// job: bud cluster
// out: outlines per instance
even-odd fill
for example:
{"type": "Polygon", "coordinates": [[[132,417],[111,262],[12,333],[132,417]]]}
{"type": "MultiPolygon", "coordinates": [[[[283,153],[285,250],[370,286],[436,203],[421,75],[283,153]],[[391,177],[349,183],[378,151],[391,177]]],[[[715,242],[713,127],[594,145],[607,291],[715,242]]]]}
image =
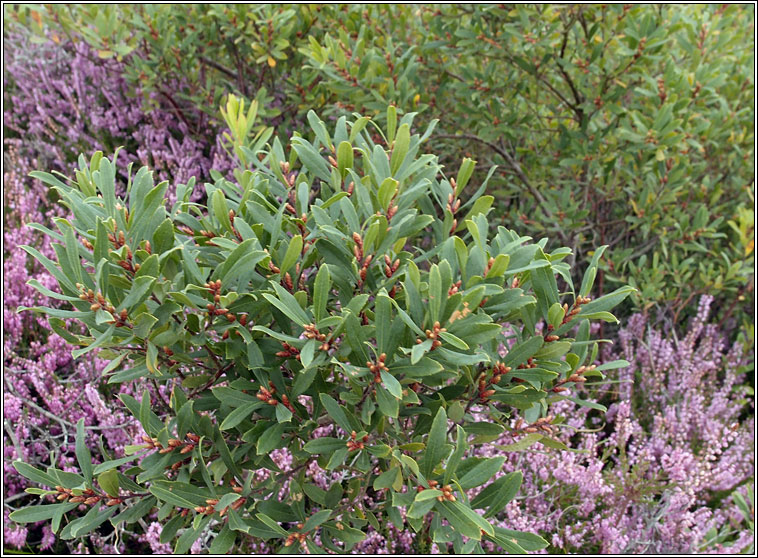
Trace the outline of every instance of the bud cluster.
{"type": "Polygon", "coordinates": [[[184,454],[189,453],[194,450],[200,440],[199,436],[193,433],[187,433],[184,441],[177,438],[169,439],[165,448],[157,438],[144,435],[141,437],[147,449],[158,449],[160,454],[170,453],[177,449],[180,449],[180,454],[184,454]]]}
{"type": "Polygon", "coordinates": [[[557,433],[557,428],[551,424],[554,418],[551,414],[547,416],[539,418],[533,423],[530,425],[524,426],[524,421],[520,418],[517,420],[514,426],[514,433],[522,432],[525,433],[535,433],[542,431],[551,434],[557,433]]]}
{"type": "Polygon", "coordinates": [[[368,441],[369,437],[368,435],[363,436],[360,440],[356,440],[358,434],[354,431],[351,431],[350,439],[346,443],[347,448],[351,451],[364,449],[364,443],[368,441]]]}
{"type": "Polygon", "coordinates": [[[569,322],[575,316],[580,312],[581,306],[590,302],[592,298],[588,297],[584,297],[578,294],[574,303],[570,310],[567,303],[564,303],[563,307],[564,313],[564,317],[561,323],[563,325],[569,322]]]}
{"type": "MultiPolygon", "coordinates": [[[[455,231],[458,224],[457,218],[455,218],[455,214],[460,207],[461,203],[461,199],[456,199],[454,193],[450,193],[448,197],[446,208],[453,216],[453,220],[450,232],[451,236],[455,231]]],[[[456,186],[456,182],[454,178],[450,178],[451,187],[455,190],[456,186]]]]}
{"type": "Polygon", "coordinates": [[[545,336],[544,337],[545,342],[552,342],[556,341],[561,338],[559,336],[552,333],[555,329],[553,325],[552,324],[548,324],[547,328],[547,332],[545,336]]]}
{"type": "Polygon", "coordinates": [[[361,287],[366,278],[368,268],[373,258],[373,254],[367,254],[364,259],[363,241],[359,233],[353,232],[353,238],[355,245],[353,248],[353,252],[359,264],[361,265],[359,275],[358,286],[361,287]]]}
{"type": "MultiPolygon", "coordinates": [[[[448,501],[455,502],[456,498],[453,494],[453,488],[449,485],[445,485],[439,487],[443,494],[436,497],[439,502],[448,501]]],[[[440,483],[430,478],[427,482],[430,489],[434,489],[438,487],[440,483]]],[[[425,488],[422,486],[418,486],[417,491],[422,492],[425,488]]]]}
{"type": "Polygon", "coordinates": [[[490,257],[485,268],[484,275],[485,277],[488,274],[495,262],[495,258],[494,257],[490,257]]]}
{"type": "Polygon", "coordinates": [[[101,293],[96,293],[91,289],[86,288],[83,284],[77,283],[76,286],[80,292],[79,298],[91,303],[90,310],[94,312],[103,309],[115,317],[111,320],[106,323],[114,324],[118,327],[124,327],[133,328],[132,324],[128,322],[128,311],[124,309],[117,313],[115,307],[107,301],[101,293]]]}
{"type": "Polygon", "coordinates": [[[234,225],[235,214],[234,210],[230,209],[228,213],[228,215],[231,226],[232,231],[240,243],[244,240],[242,236],[239,232],[234,225]]]}
{"type": "Polygon", "coordinates": [[[387,371],[388,369],[385,363],[387,354],[381,353],[378,358],[377,362],[373,363],[369,361],[366,363],[368,368],[373,374],[375,383],[382,383],[381,374],[382,371],[387,371]]]}
{"type": "MultiPolygon", "coordinates": [[[[297,541],[305,548],[306,546],[306,533],[293,533],[289,534],[284,544],[285,547],[289,547],[297,541]]],[[[302,529],[304,523],[298,523],[297,526],[298,529],[302,529]]]]}
{"type": "Polygon", "coordinates": [[[315,339],[321,342],[320,349],[324,351],[328,351],[330,347],[330,343],[326,340],[327,338],[325,334],[319,332],[319,331],[314,324],[308,324],[304,326],[305,331],[303,335],[308,339],[315,339]]]}
{"type": "MultiPolygon", "coordinates": [[[[296,172],[291,172],[290,165],[288,161],[280,161],[280,167],[285,179],[286,184],[289,188],[293,188],[295,184],[296,176],[296,172]]],[[[290,201],[294,202],[294,196],[290,201]]]]}
{"type": "Polygon", "coordinates": [[[209,239],[208,245],[213,245],[213,243],[209,240],[216,237],[217,236],[214,232],[202,229],[199,232],[200,235],[208,239],[209,239]]]}
{"type": "MultiPolygon", "coordinates": [[[[219,503],[218,499],[212,498],[214,499],[206,499],[206,506],[197,506],[193,509],[198,513],[201,513],[205,515],[211,515],[216,512],[215,506],[219,503]]],[[[225,507],[218,511],[220,517],[224,517],[228,510],[230,508],[236,511],[245,504],[245,498],[240,498],[228,506],[225,507]]],[[[238,493],[242,491],[241,487],[233,486],[233,490],[238,493]]]]}
{"type": "MultiPolygon", "coordinates": [[[[224,315],[230,323],[236,322],[236,316],[227,309],[218,306],[220,302],[221,294],[221,288],[222,284],[220,279],[215,281],[211,281],[204,284],[205,288],[210,290],[213,296],[213,303],[208,303],[206,306],[208,317],[212,320],[214,316],[219,316],[224,315]]],[[[225,332],[224,338],[228,338],[228,332],[225,332]]]]}
{"type": "MultiPolygon", "coordinates": [[[[463,311],[455,310],[451,315],[448,321],[449,325],[450,324],[457,320],[465,317],[471,313],[468,302],[463,302],[463,311]]],[[[453,286],[457,289],[456,285],[461,282],[460,281],[453,286]]]]}
{"type": "MultiPolygon", "coordinates": [[[[449,288],[448,295],[449,296],[451,296],[457,293],[460,290],[462,283],[461,279],[456,282],[449,288]]],[[[467,302],[466,305],[467,307],[467,302]]]]}
{"type": "Polygon", "coordinates": [[[282,342],[283,350],[276,353],[276,356],[283,358],[293,358],[300,359],[300,350],[297,348],[292,346],[286,342],[282,342]]]}
{"type": "Polygon", "coordinates": [[[567,383],[584,383],[587,379],[584,374],[597,368],[595,364],[587,366],[585,365],[581,366],[572,374],[568,378],[558,381],[552,389],[553,392],[558,393],[569,389],[561,386],[567,383]]]}
{"type": "Polygon", "coordinates": [[[276,389],[273,382],[269,381],[269,389],[263,386],[260,387],[259,391],[256,396],[260,400],[265,402],[270,405],[274,406],[279,403],[272,397],[276,393],[276,389]]]}
{"type": "Polygon", "coordinates": [[[532,369],[537,367],[536,363],[532,357],[529,357],[526,362],[527,363],[523,363],[516,368],[518,369],[532,369]]]}
{"type": "Polygon", "coordinates": [[[385,254],[384,259],[385,263],[385,267],[384,271],[387,278],[391,278],[398,268],[400,264],[400,260],[396,259],[393,263],[389,256],[385,254]]]}
{"type": "MultiPolygon", "coordinates": [[[[433,340],[432,346],[430,350],[433,350],[441,346],[442,342],[438,338],[440,332],[447,332],[446,328],[442,328],[439,321],[436,321],[433,326],[433,330],[426,329],[425,332],[427,339],[433,340]]],[[[422,343],[422,340],[418,339],[417,338],[416,343],[418,344],[422,343]]]]}
{"type": "MultiPolygon", "coordinates": [[[[70,503],[82,503],[86,505],[94,505],[101,501],[104,498],[93,490],[89,488],[82,490],[82,495],[74,495],[72,489],[65,488],[61,486],[56,486],[55,489],[57,492],[56,500],[61,501],[67,501],[70,503]]],[[[109,499],[106,505],[116,505],[109,503],[112,500],[117,500],[117,503],[121,503],[121,499],[109,499]]]]}
{"type": "Polygon", "coordinates": [[[667,92],[666,94],[664,79],[660,76],[657,81],[657,86],[659,99],[663,102],[665,101],[667,97],[667,92]]]}

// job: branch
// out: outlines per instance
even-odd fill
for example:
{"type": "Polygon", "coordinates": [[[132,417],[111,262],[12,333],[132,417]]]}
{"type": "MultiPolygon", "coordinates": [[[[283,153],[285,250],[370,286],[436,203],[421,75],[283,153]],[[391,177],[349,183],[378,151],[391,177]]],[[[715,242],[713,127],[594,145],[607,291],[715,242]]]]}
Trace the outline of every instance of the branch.
{"type": "MultiPolygon", "coordinates": [[[[554,220],[553,212],[547,207],[547,202],[545,198],[529,180],[523,171],[520,165],[509,152],[499,145],[484,139],[474,134],[461,134],[457,135],[441,134],[437,134],[436,137],[446,139],[468,139],[482,143],[490,147],[497,153],[502,156],[514,172],[536,200],[548,220],[554,220]]],[[[558,234],[564,243],[567,241],[565,234],[559,229],[558,234]]]]}
{"type": "Polygon", "coordinates": [[[231,70],[223,66],[217,62],[204,56],[200,56],[199,60],[205,64],[213,68],[229,77],[233,79],[237,79],[237,74],[231,70]]]}

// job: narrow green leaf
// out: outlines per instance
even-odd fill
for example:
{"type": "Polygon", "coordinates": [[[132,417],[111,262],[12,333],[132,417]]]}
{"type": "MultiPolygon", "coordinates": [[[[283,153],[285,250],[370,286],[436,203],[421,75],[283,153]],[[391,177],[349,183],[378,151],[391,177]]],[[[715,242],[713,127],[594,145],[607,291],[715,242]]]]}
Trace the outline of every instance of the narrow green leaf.
{"type": "Polygon", "coordinates": [[[408,152],[410,144],[410,126],[406,123],[399,126],[392,150],[391,160],[390,163],[391,172],[394,176],[402,165],[408,152]]]}
{"type": "Polygon", "coordinates": [[[93,470],[91,454],[86,445],[86,438],[83,417],[77,423],[75,445],[75,451],[78,463],[88,485],[91,485],[92,481],[93,470]]]}
{"type": "Polygon", "coordinates": [[[381,373],[382,385],[386,388],[388,392],[398,399],[403,399],[402,387],[399,381],[392,375],[382,369],[381,373]]]}
{"type": "Polygon", "coordinates": [[[313,308],[315,320],[317,323],[327,315],[326,310],[327,303],[329,296],[329,292],[331,288],[331,277],[327,265],[322,264],[316,276],[314,287],[313,302],[313,308]]]}
{"type": "Polygon", "coordinates": [[[119,494],[119,480],[118,473],[115,469],[111,469],[102,473],[98,477],[98,484],[110,497],[117,497],[119,494]]]}
{"type": "Polygon", "coordinates": [[[295,235],[290,241],[283,259],[280,266],[280,270],[282,276],[292,268],[298,259],[300,257],[303,245],[303,239],[301,235],[295,235]]]}
{"type": "Polygon", "coordinates": [[[330,396],[327,394],[323,393],[319,396],[322,404],[330,416],[337,424],[341,428],[348,433],[352,431],[352,427],[348,420],[342,407],[330,396]]]}
{"type": "Polygon", "coordinates": [[[420,465],[421,471],[426,478],[430,477],[434,468],[440,461],[446,457],[447,451],[446,447],[447,435],[447,416],[443,407],[440,407],[433,420],[427,441],[426,451],[420,465]]]}
{"type": "Polygon", "coordinates": [[[491,517],[503,509],[517,494],[523,480],[522,472],[516,471],[499,478],[482,490],[471,502],[471,507],[475,509],[488,509],[484,517],[491,517]]]}

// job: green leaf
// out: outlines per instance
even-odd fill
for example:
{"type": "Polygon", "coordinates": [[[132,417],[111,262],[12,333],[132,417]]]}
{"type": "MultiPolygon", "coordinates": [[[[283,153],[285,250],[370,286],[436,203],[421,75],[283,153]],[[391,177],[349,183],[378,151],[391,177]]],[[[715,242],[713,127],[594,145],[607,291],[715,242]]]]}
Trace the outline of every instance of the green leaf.
{"type": "Polygon", "coordinates": [[[30,523],[49,520],[57,513],[64,511],[68,511],[77,507],[77,504],[71,504],[66,503],[62,504],[40,505],[31,506],[14,511],[8,517],[17,523],[30,523]]]}
{"type": "Polygon", "coordinates": [[[394,376],[383,370],[381,372],[382,385],[387,389],[387,391],[391,394],[398,399],[403,399],[402,387],[400,383],[394,376]]]}
{"type": "Polygon", "coordinates": [[[190,501],[179,495],[174,493],[171,486],[172,483],[168,482],[164,484],[169,485],[169,489],[157,484],[152,484],[148,489],[159,501],[163,501],[175,506],[190,509],[194,509],[198,505],[190,501]]]}
{"type": "Polygon", "coordinates": [[[331,418],[335,421],[338,426],[348,433],[353,430],[351,425],[347,418],[343,409],[332,397],[322,392],[319,397],[322,404],[331,418]]]}
{"type": "Polygon", "coordinates": [[[386,389],[381,385],[376,385],[376,399],[380,412],[387,417],[397,418],[399,414],[399,399],[395,397],[386,389]]]}
{"type": "Polygon", "coordinates": [[[219,428],[222,431],[233,428],[238,425],[250,415],[255,410],[256,406],[251,405],[235,407],[224,419],[219,428]]]}
{"type": "Polygon", "coordinates": [[[349,452],[346,447],[341,449],[334,451],[329,460],[327,464],[326,469],[331,471],[342,465],[347,457],[349,452]]]}
{"type": "Polygon", "coordinates": [[[255,515],[257,519],[258,519],[280,535],[287,536],[288,534],[276,521],[267,515],[263,513],[259,513],[255,515]]]}
{"type": "Polygon", "coordinates": [[[584,275],[580,289],[579,296],[585,297],[589,295],[593,285],[599,261],[608,246],[604,245],[595,250],[593,257],[584,275]]]}
{"type": "Polygon", "coordinates": [[[74,521],[67,526],[69,533],[64,535],[65,528],[59,536],[64,539],[80,537],[89,533],[106,521],[116,512],[118,508],[114,506],[101,511],[98,506],[93,506],[85,516],[74,521]]]}
{"type": "Polygon", "coordinates": [[[303,446],[304,451],[313,454],[330,454],[335,451],[346,447],[346,441],[334,438],[325,437],[323,438],[317,438],[309,441],[303,446]]]}
{"type": "Polygon", "coordinates": [[[387,131],[386,140],[389,144],[394,140],[397,123],[397,110],[395,106],[390,104],[387,108],[387,131]]]}
{"type": "Polygon", "coordinates": [[[426,489],[417,493],[414,501],[419,502],[434,499],[443,494],[442,490],[432,489],[426,489]]]}
{"type": "Polygon", "coordinates": [[[476,540],[481,540],[483,529],[487,535],[494,535],[494,528],[486,521],[470,509],[458,501],[452,502],[445,500],[441,502],[437,502],[435,507],[457,532],[463,535],[476,540]]]}
{"type": "Polygon", "coordinates": [[[607,311],[616,306],[632,293],[637,290],[632,287],[626,286],[618,289],[610,293],[590,302],[587,304],[582,306],[582,311],[576,316],[579,318],[599,312],[607,311]]]}
{"type": "Polygon", "coordinates": [[[233,234],[233,231],[229,214],[229,210],[223,191],[220,189],[215,189],[211,198],[211,204],[216,218],[226,231],[233,234]]]}
{"type": "Polygon", "coordinates": [[[505,457],[488,458],[477,464],[460,479],[459,484],[465,490],[467,490],[483,484],[491,479],[497,472],[501,470],[505,460],[505,457]]]}
{"type": "Polygon", "coordinates": [[[258,455],[267,455],[281,443],[283,434],[285,429],[285,425],[281,423],[276,423],[267,428],[264,431],[258,439],[256,445],[256,451],[258,455]]]}
{"type": "MultiPolygon", "coordinates": [[[[435,506],[436,502],[432,495],[429,499],[418,499],[413,502],[407,512],[407,518],[414,519],[423,518],[435,506]]],[[[418,494],[423,495],[430,492],[436,492],[438,496],[443,492],[436,490],[425,490],[418,494]]]]}
{"type": "Polygon", "coordinates": [[[385,212],[388,209],[390,202],[397,192],[398,186],[398,181],[390,177],[384,179],[379,188],[377,196],[381,207],[385,212]]]}
{"type": "Polygon", "coordinates": [[[421,343],[414,345],[411,351],[411,365],[417,364],[432,347],[432,339],[427,339],[421,343]]]}
{"type": "Polygon", "coordinates": [[[467,441],[467,435],[463,428],[459,425],[456,425],[456,444],[454,452],[448,460],[445,469],[443,484],[449,484],[459,465],[463,456],[469,447],[467,441]]]}
{"type": "Polygon", "coordinates": [[[608,411],[606,407],[598,403],[592,401],[581,399],[577,397],[565,397],[569,400],[580,406],[586,407],[604,412],[608,411]]]}
{"type": "Polygon", "coordinates": [[[276,283],[270,282],[277,293],[278,298],[268,293],[263,293],[263,297],[267,300],[294,322],[301,326],[312,323],[310,319],[294,297],[282,287],[276,283]]]}
{"type": "Polygon", "coordinates": [[[91,485],[92,481],[93,470],[91,454],[86,445],[86,440],[84,424],[84,420],[82,417],[77,423],[75,445],[75,451],[78,463],[88,485],[91,485]]]}
{"type": "Polygon", "coordinates": [[[275,412],[277,420],[280,423],[290,422],[293,415],[291,411],[283,404],[279,403],[276,407],[275,412]]]}
{"type": "Polygon", "coordinates": [[[469,350],[469,345],[459,338],[447,332],[440,331],[439,336],[446,342],[461,350],[469,350]]]}
{"type": "Polygon", "coordinates": [[[406,123],[399,127],[394,143],[390,163],[391,172],[394,176],[402,165],[408,152],[410,144],[410,126],[406,123]]]}
{"type": "Polygon", "coordinates": [[[429,282],[428,299],[428,304],[430,320],[433,323],[439,320],[440,312],[443,302],[443,297],[441,277],[439,268],[436,264],[431,266],[428,277],[429,282]]]}
{"type": "Polygon", "coordinates": [[[303,239],[301,235],[295,235],[290,241],[283,259],[280,266],[280,270],[282,276],[290,270],[300,256],[303,245],[303,239]]]}
{"type": "Polygon", "coordinates": [[[209,550],[209,554],[227,554],[234,544],[236,540],[236,532],[230,528],[228,524],[225,524],[222,528],[218,535],[214,538],[209,550]]]}
{"type": "Polygon", "coordinates": [[[440,407],[433,420],[426,444],[426,451],[420,465],[421,471],[426,478],[430,477],[434,468],[447,456],[449,446],[446,444],[447,438],[447,416],[443,407],[440,407]]]}
{"type": "Polygon", "coordinates": [[[444,368],[442,364],[428,357],[424,357],[414,364],[410,364],[410,361],[406,359],[394,362],[388,367],[391,374],[395,376],[403,376],[420,377],[432,375],[441,372],[444,368]]]}
{"type": "Polygon", "coordinates": [[[336,153],[337,155],[337,159],[338,169],[343,180],[347,174],[347,169],[353,168],[354,160],[352,145],[346,141],[342,141],[338,146],[336,153]]]}
{"type": "Polygon", "coordinates": [[[375,319],[377,347],[379,353],[386,353],[389,347],[391,326],[392,326],[391,305],[390,299],[383,292],[377,296],[375,306],[375,319]]]}
{"type": "Polygon", "coordinates": [[[323,523],[328,520],[333,510],[328,509],[324,509],[317,512],[309,517],[306,521],[302,529],[302,532],[306,532],[311,531],[323,523]]]}
{"type": "Polygon", "coordinates": [[[513,451],[521,451],[528,448],[535,443],[542,439],[543,435],[536,433],[530,433],[525,436],[516,442],[511,444],[497,446],[499,450],[508,452],[513,451]]]}
{"type": "Polygon", "coordinates": [[[118,473],[115,469],[111,469],[102,473],[98,477],[98,485],[110,496],[116,498],[119,494],[119,482],[118,473]]]}
{"type": "Polygon", "coordinates": [[[499,527],[494,527],[495,535],[496,538],[493,540],[500,541],[506,539],[513,541],[525,551],[533,552],[545,548],[550,544],[545,539],[536,534],[512,530],[499,527]]]}
{"type": "Polygon", "coordinates": [[[402,473],[400,467],[394,467],[382,473],[374,479],[373,486],[374,490],[379,490],[389,488],[394,485],[399,477],[401,483],[402,481],[402,473]]]}
{"type": "Polygon", "coordinates": [[[504,359],[504,364],[515,369],[521,364],[525,363],[527,359],[535,355],[542,346],[544,342],[543,336],[535,335],[527,340],[518,344],[507,353],[504,359]]]}
{"type": "Polygon", "coordinates": [[[115,326],[111,325],[94,340],[94,341],[84,348],[73,350],[71,354],[72,354],[73,358],[78,358],[91,351],[101,346],[109,341],[112,337],[115,330],[115,326]]]}
{"type": "Polygon", "coordinates": [[[327,265],[322,264],[316,276],[314,287],[313,302],[313,307],[314,317],[317,323],[327,315],[326,310],[327,303],[329,296],[329,292],[331,288],[331,279],[327,265]]]}
{"type": "Polygon", "coordinates": [[[599,311],[601,312],[585,313],[581,313],[581,318],[592,320],[600,320],[611,323],[619,323],[619,321],[614,315],[609,312],[605,311],[599,311]]]}
{"type": "Polygon", "coordinates": [[[177,540],[174,549],[174,554],[186,554],[192,545],[197,539],[210,521],[211,517],[207,516],[202,518],[198,524],[193,523],[190,527],[186,529],[182,535],[177,540]]]}
{"type": "Polygon", "coordinates": [[[52,488],[59,484],[58,480],[46,473],[28,464],[21,461],[14,461],[13,466],[17,471],[20,474],[24,477],[32,481],[52,488]]]}
{"type": "Polygon", "coordinates": [[[475,509],[488,509],[483,517],[491,517],[503,509],[514,498],[521,486],[523,479],[523,473],[516,471],[499,478],[482,490],[471,502],[471,507],[475,509]]]}
{"type": "Polygon", "coordinates": [[[458,197],[467,184],[474,170],[476,163],[477,162],[469,158],[464,158],[459,169],[456,180],[455,196],[458,197]]]}

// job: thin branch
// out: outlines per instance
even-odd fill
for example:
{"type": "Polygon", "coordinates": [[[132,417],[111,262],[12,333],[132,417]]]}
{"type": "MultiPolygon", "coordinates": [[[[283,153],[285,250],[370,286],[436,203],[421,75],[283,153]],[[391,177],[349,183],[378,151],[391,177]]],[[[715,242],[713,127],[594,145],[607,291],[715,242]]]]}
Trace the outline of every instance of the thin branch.
{"type": "MultiPolygon", "coordinates": [[[[527,178],[520,165],[513,157],[510,153],[501,146],[472,134],[460,134],[456,135],[442,134],[437,134],[436,137],[446,139],[468,139],[482,143],[490,147],[497,153],[502,156],[517,176],[535,198],[546,217],[550,220],[554,219],[553,213],[547,206],[547,202],[545,198],[527,178]]],[[[562,231],[558,230],[558,234],[564,243],[568,240],[562,231]]]]}

